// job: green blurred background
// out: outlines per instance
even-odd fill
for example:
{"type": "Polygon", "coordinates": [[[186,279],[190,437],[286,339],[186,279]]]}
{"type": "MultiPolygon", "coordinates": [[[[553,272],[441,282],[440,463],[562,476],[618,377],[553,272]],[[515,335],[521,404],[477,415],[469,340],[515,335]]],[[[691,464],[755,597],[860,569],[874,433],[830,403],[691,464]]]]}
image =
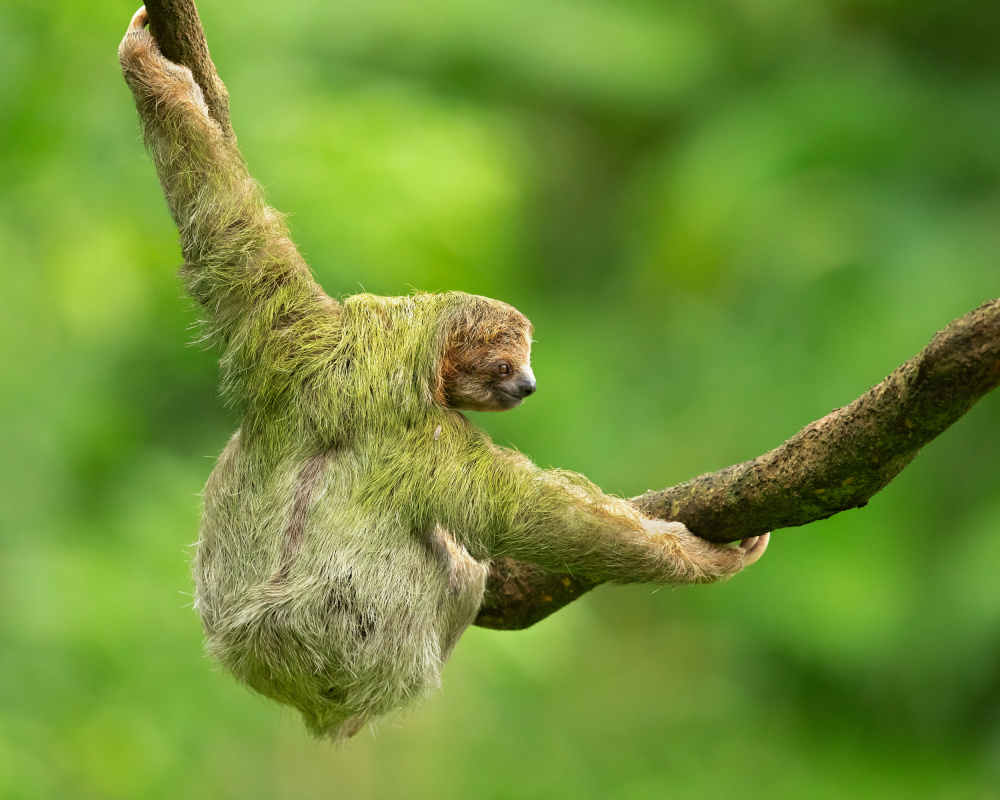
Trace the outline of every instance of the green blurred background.
{"type": "MultiPolygon", "coordinates": [[[[0,9],[0,796],[7,798],[1000,798],[1000,392],[986,398],[863,510],[774,536],[766,559],[729,584],[672,591],[605,587],[525,633],[468,632],[444,673],[444,689],[420,708],[339,750],[309,740],[296,716],[238,686],[204,658],[188,572],[202,485],[236,421],[217,399],[215,355],[191,345],[194,315],[173,274],[180,252],[114,56],[134,5],[6,0],[0,9]]],[[[330,293],[459,289],[498,297],[520,307],[536,324],[534,364],[541,391],[519,410],[475,420],[539,462],[584,472],[607,490],[629,496],[756,456],[861,393],[922,347],[939,327],[998,294],[1000,250],[1000,19],[995,0],[304,0],[203,3],[200,8],[246,157],[330,293]]]]}

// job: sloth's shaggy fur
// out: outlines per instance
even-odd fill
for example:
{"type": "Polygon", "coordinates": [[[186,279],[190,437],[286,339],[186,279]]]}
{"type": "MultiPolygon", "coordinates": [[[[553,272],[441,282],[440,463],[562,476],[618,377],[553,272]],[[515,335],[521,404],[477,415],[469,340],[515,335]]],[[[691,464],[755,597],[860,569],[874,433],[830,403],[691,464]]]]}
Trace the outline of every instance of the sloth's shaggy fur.
{"type": "Polygon", "coordinates": [[[184,285],[204,311],[206,337],[220,345],[223,392],[241,408],[242,421],[209,479],[194,571],[197,604],[212,655],[254,690],[299,709],[312,733],[342,740],[366,723],[411,703],[438,684],[440,667],[481,604],[489,558],[504,555],[605,580],[685,583],[715,580],[741,570],[746,554],[702,541],[677,524],[648,521],[625,501],[604,494],[582,476],[538,468],[516,452],[499,448],[448,404],[449,385],[500,354],[526,367],[531,329],[526,317],[502,302],[455,292],[390,298],[359,294],[337,303],[322,292],[291,242],[282,217],[267,206],[232,140],[211,120],[189,71],[162,58],[139,13],[121,45],[120,57],[163,188],[182,238],[184,285]]]}

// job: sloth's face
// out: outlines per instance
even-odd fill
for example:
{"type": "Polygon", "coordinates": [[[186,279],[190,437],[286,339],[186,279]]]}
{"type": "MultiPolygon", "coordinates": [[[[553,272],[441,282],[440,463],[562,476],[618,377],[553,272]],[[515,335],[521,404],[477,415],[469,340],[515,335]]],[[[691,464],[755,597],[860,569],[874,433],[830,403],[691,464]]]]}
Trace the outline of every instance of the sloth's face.
{"type": "Polygon", "coordinates": [[[446,379],[444,389],[448,407],[457,409],[483,411],[504,411],[515,407],[536,390],[536,382],[530,366],[531,335],[526,331],[497,344],[477,343],[465,343],[455,359],[453,373],[446,379]]]}
{"type": "Polygon", "coordinates": [[[515,407],[536,390],[536,382],[528,361],[518,365],[510,358],[502,358],[490,364],[467,371],[461,370],[446,388],[449,406],[458,409],[482,411],[504,411],[515,407]]]}

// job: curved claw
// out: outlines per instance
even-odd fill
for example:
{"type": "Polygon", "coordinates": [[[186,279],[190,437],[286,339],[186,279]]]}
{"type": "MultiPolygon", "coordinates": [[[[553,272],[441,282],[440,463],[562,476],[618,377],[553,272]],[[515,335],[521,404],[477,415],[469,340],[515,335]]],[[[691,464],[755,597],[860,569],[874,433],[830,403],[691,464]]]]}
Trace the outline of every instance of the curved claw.
{"type": "Polygon", "coordinates": [[[133,31],[140,30],[146,27],[148,20],[147,14],[145,6],[141,6],[134,14],[130,22],[128,30],[133,31]]]}
{"type": "Polygon", "coordinates": [[[770,533],[766,533],[760,536],[748,538],[741,541],[738,546],[745,554],[744,566],[748,566],[758,560],[766,549],[769,541],[770,533]]]}

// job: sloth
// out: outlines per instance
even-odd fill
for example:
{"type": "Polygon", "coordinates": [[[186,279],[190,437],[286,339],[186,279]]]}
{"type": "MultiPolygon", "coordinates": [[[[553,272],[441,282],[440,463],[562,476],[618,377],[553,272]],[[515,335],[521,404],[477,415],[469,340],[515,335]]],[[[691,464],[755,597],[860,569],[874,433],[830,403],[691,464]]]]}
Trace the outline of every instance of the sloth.
{"type": "Polygon", "coordinates": [[[460,412],[512,410],[537,389],[530,363],[532,326],[522,313],[500,301],[457,292],[390,297],[360,294],[337,301],[324,294],[293,244],[282,216],[267,205],[261,187],[251,178],[234,141],[213,120],[189,69],[166,60],[146,27],[145,9],[138,10],[118,51],[124,76],[132,91],[144,137],[179,232],[184,259],[179,276],[203,314],[206,336],[219,347],[222,391],[239,408],[241,425],[221,454],[205,488],[203,516],[194,564],[195,600],[211,655],[249,688],[299,710],[311,734],[337,741],[423,697],[439,684],[439,670],[482,603],[490,560],[504,555],[549,569],[612,582],[703,583],[729,577],[757,559],[767,545],[766,535],[731,548],[698,538],[679,523],[648,519],[626,500],[605,494],[581,475],[536,466],[518,452],[496,446],[460,412]]]}

